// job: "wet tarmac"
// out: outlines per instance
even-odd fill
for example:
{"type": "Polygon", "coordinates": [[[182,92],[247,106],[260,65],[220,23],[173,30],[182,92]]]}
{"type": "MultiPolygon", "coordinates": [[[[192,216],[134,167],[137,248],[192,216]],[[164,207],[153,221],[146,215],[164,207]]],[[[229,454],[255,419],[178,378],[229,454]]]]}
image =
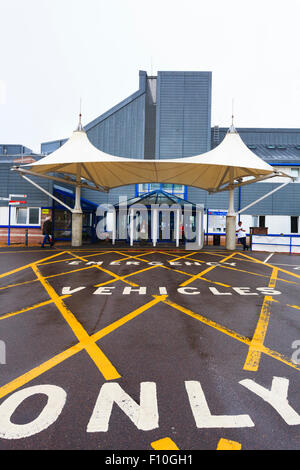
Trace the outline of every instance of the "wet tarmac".
{"type": "Polygon", "coordinates": [[[108,248],[102,249],[73,249],[0,249],[0,449],[59,449],[144,450],[156,449],[211,450],[226,448],[249,450],[298,450],[300,441],[300,403],[299,384],[300,360],[300,256],[234,251],[212,248],[190,253],[184,250],[108,248]]]}

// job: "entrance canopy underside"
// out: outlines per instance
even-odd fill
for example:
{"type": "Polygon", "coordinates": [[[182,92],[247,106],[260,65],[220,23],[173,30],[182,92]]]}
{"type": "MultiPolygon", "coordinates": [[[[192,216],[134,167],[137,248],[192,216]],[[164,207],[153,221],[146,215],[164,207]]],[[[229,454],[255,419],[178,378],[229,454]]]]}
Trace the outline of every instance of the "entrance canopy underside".
{"type": "Polygon", "coordinates": [[[222,191],[230,187],[247,184],[276,176],[289,176],[281,172],[275,170],[267,163],[254,154],[244,143],[236,131],[232,126],[222,142],[214,149],[206,153],[196,156],[162,160],[148,160],[118,157],[107,154],[97,149],[89,140],[85,131],[80,128],[76,130],[65,144],[53,153],[32,164],[14,168],[21,173],[30,173],[45,177],[49,174],[64,174],[59,177],[70,183],[73,177],[77,177],[77,184],[86,185],[91,183],[90,188],[104,191],[121,186],[140,183],[170,183],[196,187],[212,192],[222,191]]]}

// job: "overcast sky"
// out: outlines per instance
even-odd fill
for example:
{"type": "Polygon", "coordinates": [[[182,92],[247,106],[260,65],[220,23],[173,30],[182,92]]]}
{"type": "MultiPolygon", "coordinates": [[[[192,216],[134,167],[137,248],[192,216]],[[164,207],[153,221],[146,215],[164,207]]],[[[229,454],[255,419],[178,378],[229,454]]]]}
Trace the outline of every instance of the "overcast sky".
{"type": "Polygon", "coordinates": [[[230,126],[232,101],[234,100],[235,127],[289,127],[300,128],[300,62],[299,57],[300,35],[300,0],[180,0],[0,0],[0,143],[20,143],[40,152],[40,142],[68,137],[77,126],[80,98],[82,98],[83,124],[86,124],[137,90],[139,69],[156,75],[157,71],[212,71],[212,125],[230,126]]]}

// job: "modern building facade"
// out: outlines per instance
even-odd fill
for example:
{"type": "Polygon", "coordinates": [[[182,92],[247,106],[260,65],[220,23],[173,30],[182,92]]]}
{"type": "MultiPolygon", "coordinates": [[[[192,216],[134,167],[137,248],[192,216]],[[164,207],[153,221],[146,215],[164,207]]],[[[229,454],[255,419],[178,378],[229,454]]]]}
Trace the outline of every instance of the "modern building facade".
{"type": "MultiPolygon", "coordinates": [[[[92,144],[104,152],[118,156],[143,159],[156,159],[179,158],[196,155],[209,151],[221,142],[228,129],[223,127],[211,126],[212,72],[158,72],[156,76],[148,76],[145,72],[139,71],[139,87],[137,91],[84,127],[92,144]]],[[[64,239],[70,236],[70,215],[62,206],[21,179],[19,175],[9,172],[9,168],[22,153],[32,154],[29,149],[20,150],[7,147],[6,154],[0,144],[1,179],[0,196],[4,197],[17,192],[27,194],[26,214],[17,207],[12,207],[11,224],[16,231],[22,219],[22,228],[36,229],[37,235],[44,215],[50,211],[55,213],[55,237],[64,239]],[[38,219],[31,216],[31,208],[39,208],[38,219]],[[38,224],[32,224],[32,219],[38,224]]],[[[187,200],[194,204],[203,204],[207,212],[215,211],[222,213],[228,206],[228,194],[224,192],[212,194],[200,189],[175,185],[142,184],[119,187],[106,194],[85,189],[82,190],[82,202],[85,214],[84,225],[86,236],[90,237],[95,220],[96,207],[101,203],[118,204],[120,195],[130,198],[137,197],[156,189],[160,189],[187,200]]],[[[236,128],[245,144],[257,155],[272,165],[298,178],[300,165],[300,129],[278,129],[236,128]]],[[[267,226],[270,233],[299,233],[300,199],[300,184],[296,181],[245,211],[241,217],[247,226],[267,226]]],[[[241,209],[282,183],[280,178],[243,187],[235,191],[235,210],[241,209]]],[[[46,180],[39,179],[39,183],[60,199],[65,198],[72,202],[74,198],[73,188],[46,180]]],[[[209,232],[224,231],[225,218],[221,216],[207,219],[205,223],[209,232]]],[[[49,154],[65,143],[66,137],[59,140],[41,143],[41,155],[49,154]]],[[[0,201],[0,222],[2,234],[7,230],[8,207],[6,201],[0,201]]],[[[36,159],[41,156],[32,156],[36,159]]]]}

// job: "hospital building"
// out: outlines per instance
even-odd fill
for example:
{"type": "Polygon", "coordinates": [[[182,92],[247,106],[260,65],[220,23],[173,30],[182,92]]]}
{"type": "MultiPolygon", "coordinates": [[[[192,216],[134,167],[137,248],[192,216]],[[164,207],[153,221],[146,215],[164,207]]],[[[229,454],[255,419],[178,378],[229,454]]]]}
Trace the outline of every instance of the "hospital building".
{"type": "MultiPolygon", "coordinates": [[[[137,91],[83,127],[91,143],[103,152],[116,156],[143,159],[157,159],[180,158],[198,155],[209,151],[219,145],[227,133],[230,122],[226,128],[211,122],[212,98],[212,73],[204,71],[187,72],[181,71],[159,71],[156,76],[150,76],[144,71],[139,71],[137,91]]],[[[16,173],[11,171],[12,166],[36,161],[53,152],[65,143],[69,136],[58,136],[58,140],[41,143],[40,154],[36,154],[23,143],[0,143],[0,243],[24,243],[25,237],[29,244],[39,244],[41,240],[41,228],[44,218],[52,214],[54,236],[56,240],[67,241],[71,239],[71,214],[59,201],[65,202],[73,208],[75,197],[74,188],[68,184],[36,177],[35,181],[44,188],[44,192],[29,184],[16,173]],[[13,199],[23,201],[18,204],[9,204],[13,199]],[[53,194],[56,199],[49,197],[47,193],[53,194]]],[[[235,121],[237,132],[251,151],[270,165],[294,177],[294,181],[243,211],[240,217],[246,227],[270,234],[298,235],[299,231],[300,199],[299,169],[300,165],[300,128],[239,128],[235,121]]],[[[116,188],[106,193],[83,188],[81,194],[81,204],[83,212],[83,240],[88,243],[98,242],[95,236],[96,210],[100,203],[118,204],[120,194],[130,199],[142,197],[151,192],[169,197],[173,200],[180,198],[193,204],[202,204],[204,208],[204,226],[207,233],[221,236],[225,229],[225,215],[228,204],[228,193],[224,192],[212,194],[197,188],[175,184],[143,183],[116,188]]],[[[241,187],[235,190],[235,211],[241,210],[282,184],[282,178],[266,180],[241,187]]]]}

